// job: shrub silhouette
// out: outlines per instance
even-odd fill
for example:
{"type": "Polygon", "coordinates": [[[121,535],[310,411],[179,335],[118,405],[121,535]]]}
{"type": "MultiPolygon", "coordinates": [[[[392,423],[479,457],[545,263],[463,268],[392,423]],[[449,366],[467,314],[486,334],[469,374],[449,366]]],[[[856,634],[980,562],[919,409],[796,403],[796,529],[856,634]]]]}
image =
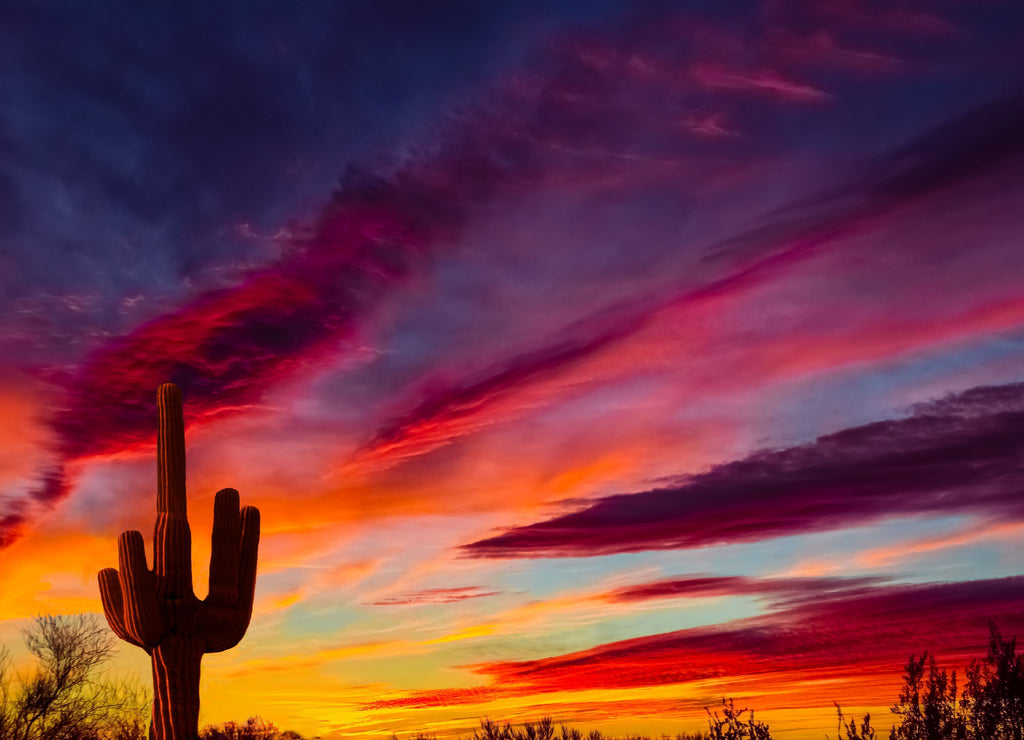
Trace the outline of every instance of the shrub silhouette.
{"type": "MultiPolygon", "coordinates": [[[[480,720],[480,728],[473,733],[472,740],[551,740],[554,736],[554,729],[552,717],[544,717],[536,723],[528,722],[523,725],[522,729],[513,728],[507,721],[502,725],[487,718],[480,720]]],[[[566,737],[566,728],[562,725],[562,737],[566,737]]],[[[578,740],[579,734],[576,730],[576,737],[578,740]]],[[[591,740],[596,740],[600,737],[598,733],[598,737],[591,740]]]]}
{"type": "Polygon", "coordinates": [[[201,602],[193,593],[191,566],[191,537],[186,508],[184,432],[181,393],[175,385],[165,384],[158,389],[158,485],[153,570],[148,570],[142,535],[137,531],[125,531],[118,540],[119,569],[106,568],[98,576],[103,608],[110,627],[121,639],[144,649],[151,655],[154,695],[151,734],[156,740],[194,740],[198,735],[200,662],[204,653],[225,651],[239,643],[250,622],[254,594],[260,522],[258,509],[248,506],[240,510],[238,492],[227,488],[216,493],[209,579],[209,595],[201,602]]]}
{"type": "Polygon", "coordinates": [[[207,725],[199,734],[200,740],[304,740],[302,736],[292,731],[281,731],[272,724],[259,717],[251,717],[243,724],[229,722],[219,725],[207,725]]]}
{"type": "MultiPolygon", "coordinates": [[[[609,736],[604,736],[599,730],[592,730],[585,735],[577,728],[560,725],[559,735],[555,735],[552,717],[545,717],[535,723],[531,722],[524,723],[521,728],[514,727],[508,722],[500,723],[487,718],[481,719],[479,728],[472,733],[471,740],[616,740],[609,736]]],[[[713,736],[708,736],[703,733],[678,733],[673,740],[714,740],[713,736]]],[[[437,740],[435,736],[429,736],[418,732],[411,740],[437,740]]],[[[648,737],[639,735],[633,736],[627,735],[623,740],[652,740],[648,737]]],[[[770,736],[753,735],[756,740],[770,740],[770,736]]],[[[668,740],[668,736],[662,736],[661,740],[668,740]]],[[[398,740],[397,736],[392,735],[392,740],[398,740]]],[[[746,738],[747,734],[737,737],[746,738]]],[[[740,710],[741,713],[748,710],[740,710]]]]}
{"type": "Polygon", "coordinates": [[[855,719],[851,717],[848,722],[842,712],[840,705],[834,701],[837,710],[839,725],[837,736],[838,740],[875,740],[876,736],[876,730],[870,726],[870,713],[865,714],[859,727],[858,726],[855,719]]]}
{"type": "Polygon", "coordinates": [[[144,739],[149,699],[149,692],[131,679],[115,682],[104,679],[98,675],[103,664],[113,655],[117,643],[96,617],[85,614],[73,616],[39,616],[24,633],[25,645],[38,662],[30,672],[14,677],[6,649],[0,649],[0,740],[140,740],[144,739]]]}
{"type": "Polygon", "coordinates": [[[723,716],[719,717],[717,712],[712,713],[710,709],[705,708],[709,718],[709,740],[771,740],[770,728],[766,723],[755,721],[753,709],[736,709],[732,698],[722,700],[723,707],[722,712],[723,716]],[[750,712],[749,719],[745,724],[742,719],[742,714],[750,712]]]}

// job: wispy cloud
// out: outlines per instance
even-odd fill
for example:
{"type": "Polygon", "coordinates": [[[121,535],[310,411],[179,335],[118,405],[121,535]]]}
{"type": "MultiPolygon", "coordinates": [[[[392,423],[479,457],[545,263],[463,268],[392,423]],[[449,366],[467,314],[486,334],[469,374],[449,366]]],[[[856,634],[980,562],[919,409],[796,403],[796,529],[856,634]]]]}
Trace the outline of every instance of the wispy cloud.
{"type": "MultiPolygon", "coordinates": [[[[687,182],[699,183],[731,157],[693,137],[686,120],[701,120],[724,132],[718,110],[711,118],[693,119],[694,110],[706,110],[701,85],[733,85],[803,99],[820,98],[820,91],[769,69],[746,74],[720,71],[725,35],[672,15],[636,13],[626,23],[635,33],[623,35],[621,28],[583,28],[539,47],[520,68],[443,121],[396,165],[373,174],[347,170],[339,189],[312,225],[294,231],[285,242],[282,257],[238,276],[237,284],[203,295],[104,344],[56,382],[62,398],[55,404],[53,462],[29,494],[34,503],[45,507],[67,496],[76,461],[151,445],[152,391],[162,381],[178,382],[187,397],[188,424],[203,423],[254,406],[272,386],[339,361],[386,296],[407,283],[431,254],[455,242],[483,205],[567,182],[589,187],[610,172],[622,173],[623,161],[687,163],[687,182]],[[679,46],[679,33],[690,33],[689,43],[679,46]],[[666,91],[678,104],[666,105],[666,91]]],[[[800,205],[782,220],[727,242],[734,258],[744,245],[755,263],[766,252],[791,249],[793,241],[829,238],[904,205],[915,197],[956,184],[1019,153],[1020,95],[954,122],[899,153],[864,180],[800,205]]],[[[490,401],[600,351],[645,324],[667,302],[693,299],[694,281],[719,289],[738,276],[687,276],[683,292],[608,312],[606,325],[501,361],[485,375],[443,390],[376,432],[363,455],[407,454],[411,446],[427,449],[444,441],[445,427],[478,414],[490,401]]],[[[23,504],[3,512],[5,542],[28,515],[23,504]]],[[[749,276],[750,264],[739,265],[739,277],[749,276]]]]}
{"type": "Polygon", "coordinates": [[[461,601],[498,595],[501,591],[489,590],[479,586],[470,586],[466,587],[446,588],[433,588],[399,595],[382,599],[372,602],[369,606],[401,606],[457,603],[461,601]]]}
{"type": "Polygon", "coordinates": [[[773,70],[736,71],[716,66],[706,65],[695,68],[692,73],[698,83],[712,88],[769,94],[785,100],[804,103],[819,103],[831,99],[831,94],[812,86],[790,79],[773,70]]]}
{"type": "Polygon", "coordinates": [[[969,514],[985,518],[1024,518],[1024,507],[1018,494],[1024,480],[1021,451],[1024,437],[1024,383],[976,388],[915,409],[910,416],[847,429],[801,446],[759,452],[684,479],[678,486],[604,498],[582,510],[465,545],[462,552],[471,557],[560,557],[714,546],[846,527],[897,516],[969,514]]]}
{"type": "Polygon", "coordinates": [[[617,588],[602,594],[598,598],[615,603],[623,603],[672,598],[701,598],[744,595],[764,596],[768,601],[777,604],[825,598],[837,593],[861,587],[880,585],[889,579],[879,577],[813,578],[754,578],[739,576],[687,576],[669,578],[617,588]]]}
{"type": "MultiPolygon", "coordinates": [[[[511,356],[481,372],[446,387],[430,382],[418,392],[422,399],[411,411],[384,424],[355,456],[354,465],[393,460],[427,452],[490,423],[488,415],[497,404],[534,385],[548,381],[576,365],[631,338],[663,316],[757,288],[809,256],[837,245],[865,228],[878,228],[879,222],[927,196],[968,183],[1020,155],[1023,148],[1014,128],[1024,124],[1024,93],[1018,92],[945,124],[881,159],[864,176],[779,210],[764,224],[706,247],[704,263],[674,285],[662,287],[660,291],[614,305],[561,331],[550,343],[523,354],[511,356]]],[[[983,315],[964,317],[976,322],[1007,311],[1003,304],[987,308],[983,315]]]]}
{"type": "Polygon", "coordinates": [[[714,626],[682,630],[600,645],[592,649],[538,660],[486,663],[470,667],[474,673],[489,678],[487,686],[412,692],[365,705],[367,709],[390,707],[424,707],[485,702],[501,698],[561,691],[614,690],[698,682],[725,682],[734,688],[743,683],[755,691],[771,683],[773,691],[761,708],[768,709],[794,691],[806,694],[808,681],[831,678],[834,682],[818,691],[815,701],[829,703],[846,683],[872,677],[881,702],[897,676],[909,654],[928,648],[944,660],[962,664],[985,649],[988,619],[993,619],[1010,635],[1023,627],[1024,577],[1011,578],[953,583],[937,583],[873,586],[862,582],[834,590],[829,586],[815,597],[805,598],[765,615],[714,626]]]}

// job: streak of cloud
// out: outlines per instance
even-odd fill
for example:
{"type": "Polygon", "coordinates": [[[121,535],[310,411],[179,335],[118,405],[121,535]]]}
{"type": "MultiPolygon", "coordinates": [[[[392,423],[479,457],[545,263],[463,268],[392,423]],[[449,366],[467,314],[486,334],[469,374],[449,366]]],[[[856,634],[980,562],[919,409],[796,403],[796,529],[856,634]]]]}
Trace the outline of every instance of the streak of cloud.
{"type": "Polygon", "coordinates": [[[598,598],[614,603],[626,603],[669,598],[703,598],[725,596],[752,595],[765,597],[769,601],[776,604],[797,602],[804,599],[811,600],[859,587],[878,586],[888,579],[880,577],[810,578],[753,578],[741,576],[689,576],[664,579],[621,587],[602,594],[598,598]]]}
{"type": "MultiPolygon", "coordinates": [[[[237,285],[212,291],[99,347],[78,367],[51,379],[63,394],[52,418],[56,459],[30,497],[37,505],[49,505],[67,495],[74,461],[150,446],[154,388],[162,382],[174,382],[184,390],[188,425],[253,406],[273,385],[336,361],[384,296],[409,280],[434,250],[454,244],[474,210],[502,195],[512,195],[565,177],[585,179],[586,172],[609,164],[558,152],[581,136],[599,152],[614,150],[623,130],[662,126],[630,112],[624,101],[614,102],[619,120],[610,126],[607,106],[592,106],[589,96],[609,83],[612,99],[630,89],[621,81],[587,68],[572,45],[544,45],[528,60],[528,71],[509,82],[499,81],[476,101],[451,114],[416,146],[399,156],[397,165],[379,174],[347,169],[340,186],[313,225],[290,236],[280,259],[244,274],[237,285]]],[[[659,136],[659,147],[678,149],[684,132],[675,132],[676,143],[659,136]]]]}
{"type": "Polygon", "coordinates": [[[869,172],[848,183],[781,209],[765,224],[707,247],[703,268],[720,272],[717,276],[700,279],[700,268],[655,296],[640,297],[609,308],[564,330],[556,340],[535,350],[509,357],[479,374],[447,387],[425,386],[420,392],[422,399],[411,411],[384,424],[355,456],[355,464],[392,457],[398,458],[426,453],[487,423],[487,411],[498,401],[526,387],[552,377],[638,333],[662,315],[727,295],[741,293],[764,283],[811,254],[830,247],[929,195],[966,184],[1022,155],[1024,143],[1017,133],[1024,125],[1024,89],[946,123],[883,158],[869,172]]]}
{"type": "Polygon", "coordinates": [[[369,606],[413,606],[439,604],[449,604],[467,600],[499,595],[502,591],[496,591],[477,586],[446,588],[435,588],[397,595],[372,602],[369,606]]]}
{"type": "Polygon", "coordinates": [[[1024,516],[1019,492],[1024,482],[1024,383],[975,388],[916,408],[910,416],[847,429],[796,447],[762,451],[688,477],[677,486],[603,498],[584,509],[465,545],[462,550],[466,556],[495,558],[588,556],[662,549],[684,549],[745,542],[853,526],[892,517],[916,515],[973,515],[990,519],[1016,520],[1024,516]]]}
{"type": "MultiPolygon", "coordinates": [[[[418,691],[368,704],[365,709],[396,707],[428,707],[475,703],[560,691],[617,690],[696,682],[723,681],[734,687],[744,682],[794,689],[807,682],[825,678],[854,683],[866,676],[886,685],[901,669],[908,655],[928,648],[943,660],[962,665],[985,649],[990,618],[1010,635],[1024,628],[1024,577],[951,583],[902,584],[882,586],[856,585],[811,596],[769,614],[713,626],[688,629],[610,643],[575,653],[527,661],[485,663],[471,667],[473,673],[490,679],[485,686],[418,691]]],[[[814,700],[827,704],[843,686],[831,685],[821,690],[833,692],[833,696],[816,696],[814,700]]],[[[781,701],[777,695],[766,702],[781,701]]]]}

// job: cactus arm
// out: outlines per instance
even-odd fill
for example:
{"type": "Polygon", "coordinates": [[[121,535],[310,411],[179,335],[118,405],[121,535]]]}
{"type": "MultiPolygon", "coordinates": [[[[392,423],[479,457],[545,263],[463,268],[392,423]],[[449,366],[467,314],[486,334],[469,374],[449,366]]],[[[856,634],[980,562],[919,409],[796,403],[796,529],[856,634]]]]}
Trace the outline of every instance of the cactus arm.
{"type": "MultiPolygon", "coordinates": [[[[236,564],[233,577],[225,577],[217,582],[213,580],[214,565],[211,560],[211,583],[210,594],[204,602],[200,615],[201,628],[206,641],[206,652],[221,652],[237,645],[246,632],[251,618],[255,589],[260,523],[259,510],[247,505],[237,515],[240,520],[240,537],[235,536],[233,549],[226,541],[214,546],[233,550],[232,562],[236,564]],[[228,592],[229,585],[234,587],[228,592]]],[[[223,498],[225,510],[229,499],[229,494],[223,498]]]]}
{"type": "Polygon", "coordinates": [[[118,540],[119,564],[119,576],[124,606],[124,625],[129,634],[134,637],[134,642],[153,648],[159,641],[164,631],[164,620],[156,596],[152,576],[147,567],[143,538],[139,531],[125,531],[118,540]]]}
{"type": "Polygon", "coordinates": [[[100,571],[98,576],[101,599],[104,613],[113,632],[123,640],[139,647],[146,647],[135,639],[125,626],[125,608],[118,571],[112,568],[107,568],[100,571]]]}
{"type": "Polygon", "coordinates": [[[239,494],[235,489],[227,488],[218,492],[215,498],[213,527],[211,539],[211,556],[209,570],[209,591],[208,600],[223,604],[233,604],[237,598],[238,591],[240,544],[242,529],[242,521],[239,509],[239,494]]]}
{"type": "Polygon", "coordinates": [[[239,572],[239,602],[249,602],[250,609],[254,598],[257,570],[258,548],[260,536],[260,512],[256,507],[246,506],[241,510],[242,522],[242,533],[239,572]]]}
{"type": "Polygon", "coordinates": [[[250,622],[254,601],[257,566],[258,548],[260,533],[260,512],[256,507],[246,506],[240,511],[243,521],[239,573],[238,599],[231,626],[230,640],[232,646],[238,643],[244,635],[250,622]]]}

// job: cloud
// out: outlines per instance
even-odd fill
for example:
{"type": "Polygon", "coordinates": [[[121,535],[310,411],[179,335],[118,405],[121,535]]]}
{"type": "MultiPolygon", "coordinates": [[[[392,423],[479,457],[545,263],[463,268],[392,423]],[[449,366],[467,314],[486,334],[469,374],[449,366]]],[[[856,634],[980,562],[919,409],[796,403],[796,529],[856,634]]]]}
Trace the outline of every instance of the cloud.
{"type": "MultiPolygon", "coordinates": [[[[58,389],[52,421],[54,457],[29,498],[45,507],[68,495],[78,461],[150,447],[152,443],[153,388],[170,380],[183,387],[190,426],[253,407],[275,385],[337,363],[387,297],[402,289],[435,253],[456,244],[466,225],[482,213],[483,206],[552,188],[589,188],[632,163],[647,174],[652,163],[685,163],[695,183],[730,159],[679,124],[693,108],[666,105],[666,95],[695,95],[686,74],[705,52],[698,36],[680,52],[678,28],[660,14],[640,14],[628,20],[629,35],[619,25],[589,27],[538,46],[517,72],[505,76],[425,133],[419,141],[372,174],[347,169],[337,193],[310,226],[293,230],[278,259],[236,274],[231,285],[202,293],[190,301],[102,344],[69,372],[45,376],[58,389]]],[[[903,153],[890,171],[817,203],[799,204],[786,223],[729,241],[707,260],[735,259],[744,246],[757,253],[731,273],[686,277],[688,289],[609,312],[608,323],[578,337],[561,338],[495,364],[489,372],[441,390],[375,432],[364,453],[371,457],[442,445],[453,422],[456,429],[498,399],[609,347],[676,300],[691,300],[705,288],[719,290],[737,277],[745,280],[764,252],[796,252],[940,187],[952,185],[1019,152],[1019,98],[968,130],[956,123],[953,134],[903,153]]],[[[801,92],[783,78],[762,74],[749,79],[777,91],[801,92]]],[[[1,538],[8,541],[15,529],[7,525],[1,538]]],[[[705,97],[691,101],[703,110],[705,97]]]]}
{"type": "Polygon", "coordinates": [[[773,70],[759,70],[750,72],[734,71],[719,66],[703,65],[695,68],[692,73],[698,83],[708,87],[747,92],[765,93],[785,100],[804,103],[817,103],[829,100],[832,96],[826,92],[809,85],[792,80],[773,70]]]}
{"type": "Polygon", "coordinates": [[[1024,383],[975,388],[916,408],[908,417],[850,428],[797,447],[764,450],[683,479],[678,486],[603,498],[579,511],[510,530],[502,534],[465,545],[461,550],[466,556],[494,558],[587,556],[661,549],[684,549],[745,542],[852,526],[892,517],[916,515],[972,515],[1013,520],[1024,516],[1019,492],[1024,482],[1024,383]]]}
{"type": "Polygon", "coordinates": [[[780,578],[772,579],[737,576],[692,576],[670,578],[617,588],[596,597],[614,603],[626,603],[669,598],[701,598],[746,595],[765,596],[771,603],[780,604],[826,597],[835,592],[848,591],[854,588],[879,585],[888,579],[879,577],[811,578],[780,578]]]}
{"type": "Polygon", "coordinates": [[[489,590],[479,586],[470,586],[468,587],[446,588],[433,588],[399,595],[378,600],[368,604],[372,606],[400,606],[415,605],[448,604],[466,600],[498,595],[501,591],[489,590]]]}
{"type": "Polygon", "coordinates": [[[824,705],[841,695],[847,685],[861,684],[866,676],[874,680],[865,695],[882,703],[892,699],[888,694],[908,655],[928,649],[942,661],[963,665],[970,659],[983,656],[987,639],[987,622],[993,619],[1006,635],[1024,630],[1024,575],[1008,578],[952,583],[905,584],[880,586],[854,582],[842,589],[829,584],[817,595],[808,587],[806,597],[768,614],[718,625],[681,630],[605,644],[584,651],[534,660],[471,665],[472,672],[489,680],[485,686],[409,692],[402,696],[367,704],[365,708],[427,707],[474,703],[560,691],[618,690],[700,682],[706,688],[714,683],[767,694],[759,708],[783,707],[794,695],[824,705]],[[826,679],[831,683],[814,690],[807,688],[826,679]]]}
{"type": "Polygon", "coordinates": [[[807,65],[847,68],[872,73],[905,71],[906,64],[899,58],[877,51],[849,47],[838,41],[834,31],[823,29],[806,36],[786,30],[780,30],[773,34],[772,44],[782,57],[807,65]]]}
{"type": "Polygon", "coordinates": [[[798,262],[868,228],[877,227],[880,221],[926,197],[970,182],[1022,156],[1024,144],[1016,133],[1024,124],[1024,89],[988,103],[939,126],[881,158],[863,173],[850,181],[777,210],[763,224],[706,247],[701,265],[672,285],[609,307],[564,329],[536,349],[509,356],[482,371],[453,383],[425,382],[413,395],[421,399],[412,409],[382,425],[354,457],[354,466],[423,454],[490,423],[496,405],[519,392],[546,381],[633,336],[660,318],[685,308],[749,290],[777,277],[798,262]]]}
{"type": "Polygon", "coordinates": [[[384,297],[408,281],[433,251],[454,244],[474,210],[500,196],[515,195],[574,169],[591,170],[609,165],[551,155],[551,146],[580,137],[609,148],[629,126],[609,127],[604,110],[591,108],[582,98],[551,96],[552,86],[595,88],[595,83],[555,45],[536,52],[531,63],[532,88],[496,82],[492,89],[430,127],[417,148],[412,146],[375,174],[351,166],[343,175],[340,187],[313,223],[290,234],[280,258],[241,274],[235,285],[203,293],[187,303],[101,345],[72,371],[47,376],[61,395],[52,420],[56,460],[31,498],[44,505],[66,496],[71,462],[151,446],[154,414],[153,390],[163,381],[181,385],[186,401],[186,423],[192,425],[253,406],[275,384],[336,362],[384,297]]]}
{"type": "MultiPolygon", "coordinates": [[[[465,225],[483,204],[569,183],[590,184],[605,173],[622,171],[621,156],[657,159],[695,149],[669,113],[651,107],[653,87],[646,90],[639,111],[631,79],[620,65],[599,71],[578,53],[581,40],[596,39],[611,47],[664,47],[670,39],[663,33],[632,43],[615,29],[597,27],[538,45],[517,71],[498,77],[470,102],[463,102],[430,124],[413,143],[372,173],[349,167],[336,193],[311,225],[290,229],[277,258],[231,272],[231,278],[125,333],[111,336],[68,372],[45,374],[59,394],[52,420],[55,460],[31,498],[44,505],[66,496],[75,461],[151,446],[154,388],[167,380],[182,386],[190,425],[251,407],[274,385],[337,361],[384,298],[406,283],[434,252],[456,244],[465,225]]],[[[189,91],[183,106],[185,119],[167,141],[187,146],[190,165],[228,193],[246,189],[245,203],[260,202],[267,194],[249,192],[258,179],[250,158],[223,144],[225,134],[242,128],[260,149],[271,132],[252,129],[250,116],[240,125],[237,111],[272,109],[274,125],[290,137],[301,116],[250,81],[245,61],[234,61],[229,77],[238,76],[246,85],[224,84],[229,93],[261,105],[214,106],[209,91],[189,91]],[[231,173],[217,178],[207,171],[211,160],[231,173]],[[184,143],[174,137],[189,132],[184,143]]],[[[226,50],[205,36],[196,51],[211,69],[220,69],[226,58],[248,59],[246,43],[243,50],[226,50]]],[[[146,75],[119,93],[118,101],[131,112],[152,107],[139,102],[152,94],[146,75]]],[[[192,279],[209,264],[200,249],[188,242],[181,278],[192,279]]],[[[38,85],[55,85],[52,60],[32,57],[38,85]]],[[[93,66],[61,65],[81,70],[91,90],[111,60],[105,56],[93,66]]],[[[235,216],[240,201],[232,197],[224,212],[203,213],[209,219],[228,219],[233,226],[252,220],[235,216]]],[[[129,193],[134,172],[119,160],[117,170],[115,191],[129,193]]],[[[136,211],[166,207],[167,192],[147,193],[136,211]]],[[[257,76],[269,86],[295,88],[271,66],[257,76]]],[[[658,29],[657,19],[641,13],[631,24],[658,29]]],[[[168,41],[173,47],[192,36],[176,27],[168,41]]],[[[131,59],[143,53],[132,41],[123,51],[131,59]]],[[[196,190],[202,175],[189,171],[187,180],[196,190]]],[[[104,148],[90,139],[90,151],[104,148]]],[[[239,256],[228,249],[229,263],[239,256]]],[[[287,40],[280,52],[289,55],[287,40]]]]}

